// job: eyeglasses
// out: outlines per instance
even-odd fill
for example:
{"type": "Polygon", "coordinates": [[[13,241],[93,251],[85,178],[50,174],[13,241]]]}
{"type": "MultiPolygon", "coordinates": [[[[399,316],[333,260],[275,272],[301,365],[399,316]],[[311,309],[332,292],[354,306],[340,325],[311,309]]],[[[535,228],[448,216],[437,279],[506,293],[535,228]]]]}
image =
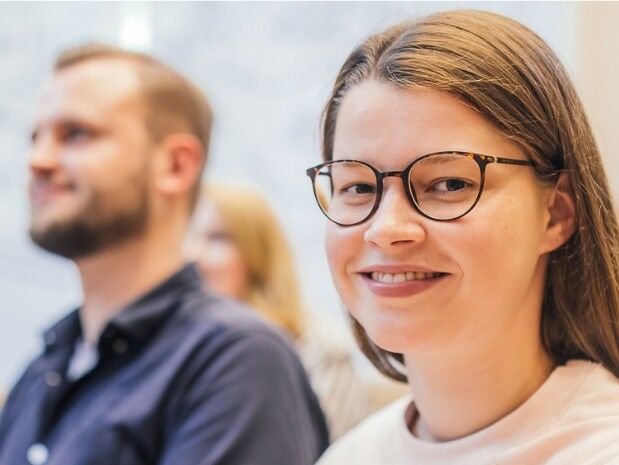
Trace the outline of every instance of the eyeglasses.
{"type": "Polygon", "coordinates": [[[321,210],[330,221],[342,226],[352,226],[360,224],[369,219],[377,210],[382,196],[384,178],[394,176],[402,179],[407,197],[413,208],[426,218],[438,221],[448,221],[460,218],[470,212],[479,201],[484,185],[486,165],[493,163],[527,166],[534,165],[529,161],[456,151],[443,151],[420,156],[401,171],[389,171],[381,172],[366,162],[354,160],[335,160],[326,162],[308,169],[306,173],[311,179],[315,197],[321,210]]]}

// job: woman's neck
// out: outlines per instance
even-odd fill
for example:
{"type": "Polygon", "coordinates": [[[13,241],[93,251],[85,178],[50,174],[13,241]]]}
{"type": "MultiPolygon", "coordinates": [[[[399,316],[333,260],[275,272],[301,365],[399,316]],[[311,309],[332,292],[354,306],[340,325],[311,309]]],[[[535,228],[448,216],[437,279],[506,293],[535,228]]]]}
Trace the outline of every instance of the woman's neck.
{"type": "Polygon", "coordinates": [[[409,381],[413,392],[418,413],[411,423],[412,431],[419,439],[435,442],[449,441],[472,434],[496,422],[524,403],[546,380],[554,368],[554,362],[544,349],[538,334],[531,340],[515,340],[507,334],[497,341],[471,341],[468,347],[460,347],[456,350],[445,350],[438,354],[415,354],[405,357],[409,381]]]}

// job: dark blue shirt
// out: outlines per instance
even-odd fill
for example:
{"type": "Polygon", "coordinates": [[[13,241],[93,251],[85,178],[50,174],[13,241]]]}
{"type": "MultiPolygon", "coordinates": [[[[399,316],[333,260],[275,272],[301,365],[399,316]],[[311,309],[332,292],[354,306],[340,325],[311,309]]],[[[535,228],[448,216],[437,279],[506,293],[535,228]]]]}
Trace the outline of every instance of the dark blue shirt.
{"type": "Polygon", "coordinates": [[[0,465],[155,465],[311,465],[327,446],[327,433],[324,418],[298,359],[283,338],[239,305],[204,293],[197,270],[189,265],[124,310],[106,326],[98,342],[99,363],[89,372],[72,383],[66,376],[67,367],[81,332],[77,309],[45,333],[45,350],[29,367],[8,397],[0,422],[0,465]]]}

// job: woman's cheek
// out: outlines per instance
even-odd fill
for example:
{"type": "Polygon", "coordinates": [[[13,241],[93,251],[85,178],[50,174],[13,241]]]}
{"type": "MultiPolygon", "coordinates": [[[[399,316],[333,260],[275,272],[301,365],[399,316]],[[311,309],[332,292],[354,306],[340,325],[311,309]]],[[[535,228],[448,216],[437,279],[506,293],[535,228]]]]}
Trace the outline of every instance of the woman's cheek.
{"type": "Polygon", "coordinates": [[[343,228],[334,224],[329,224],[326,229],[325,238],[325,250],[328,262],[334,282],[338,291],[342,292],[345,285],[347,267],[355,255],[355,246],[354,241],[347,228],[343,228]]]}

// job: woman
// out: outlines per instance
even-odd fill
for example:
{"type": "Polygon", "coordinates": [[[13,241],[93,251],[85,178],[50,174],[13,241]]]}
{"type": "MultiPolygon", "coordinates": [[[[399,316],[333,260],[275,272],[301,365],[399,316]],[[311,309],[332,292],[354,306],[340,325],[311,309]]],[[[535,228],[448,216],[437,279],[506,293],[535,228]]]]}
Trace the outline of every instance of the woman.
{"type": "Polygon", "coordinates": [[[354,322],[353,330],[364,353],[386,376],[407,381],[414,396],[396,402],[369,418],[328,450],[319,465],[344,464],[474,464],[559,464],[619,464],[619,342],[617,313],[619,305],[618,227],[599,153],[581,103],[559,59],[537,35],[513,20],[487,12],[455,11],[399,25],[366,39],[345,61],[325,110],[323,129],[324,163],[308,170],[319,206],[330,220],[326,232],[326,249],[335,285],[354,322]]]}
{"type": "MultiPolygon", "coordinates": [[[[309,316],[303,309],[292,254],[283,232],[272,210],[261,193],[255,189],[237,185],[212,184],[205,188],[194,219],[192,237],[193,255],[208,287],[212,291],[247,303],[266,319],[286,332],[297,348],[328,420],[332,439],[338,437],[376,408],[372,402],[374,398],[367,382],[356,370],[351,355],[348,342],[330,321],[315,315],[309,316]]],[[[399,388],[396,393],[401,395],[399,388]]]]}

